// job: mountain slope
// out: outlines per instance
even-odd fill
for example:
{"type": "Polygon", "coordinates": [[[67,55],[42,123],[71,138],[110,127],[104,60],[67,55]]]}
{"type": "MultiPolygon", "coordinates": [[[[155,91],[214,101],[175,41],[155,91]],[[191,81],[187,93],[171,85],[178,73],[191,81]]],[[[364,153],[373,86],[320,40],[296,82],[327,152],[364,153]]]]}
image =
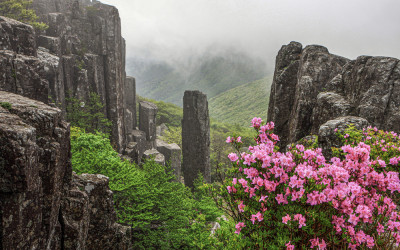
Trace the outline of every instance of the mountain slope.
{"type": "Polygon", "coordinates": [[[210,116],[216,120],[222,122],[244,126],[249,126],[252,118],[256,116],[266,119],[267,115],[270,90],[272,82],[272,77],[268,77],[242,85],[227,91],[219,95],[209,99],[209,108],[210,116]]]}
{"type": "Polygon", "coordinates": [[[239,52],[225,51],[225,52],[205,54],[198,58],[192,58],[185,63],[176,63],[163,61],[159,62],[149,61],[145,59],[131,58],[127,60],[127,73],[136,77],[137,93],[144,97],[162,101],[169,102],[182,106],[182,99],[185,90],[199,90],[207,94],[209,99],[223,92],[248,82],[263,78],[266,74],[266,65],[262,61],[251,58],[245,54],[239,52]]]}

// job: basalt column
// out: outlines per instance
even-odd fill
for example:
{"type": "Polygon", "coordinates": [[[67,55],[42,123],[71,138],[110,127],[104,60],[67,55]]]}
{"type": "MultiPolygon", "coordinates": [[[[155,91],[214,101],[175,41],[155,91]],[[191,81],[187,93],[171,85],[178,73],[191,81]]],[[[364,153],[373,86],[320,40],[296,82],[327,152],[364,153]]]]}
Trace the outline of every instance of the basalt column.
{"type": "Polygon", "coordinates": [[[146,140],[151,144],[151,148],[155,148],[156,132],[156,118],[157,112],[158,110],[156,105],[150,102],[144,101],[143,101],[139,103],[139,128],[140,130],[145,132],[146,134],[146,140]]]}
{"type": "Polygon", "coordinates": [[[211,181],[210,152],[210,127],[208,107],[207,96],[199,91],[185,91],[183,99],[183,109],[182,132],[182,145],[183,163],[182,165],[184,174],[185,184],[190,187],[193,187],[193,183],[200,172],[208,183],[211,181]]]}

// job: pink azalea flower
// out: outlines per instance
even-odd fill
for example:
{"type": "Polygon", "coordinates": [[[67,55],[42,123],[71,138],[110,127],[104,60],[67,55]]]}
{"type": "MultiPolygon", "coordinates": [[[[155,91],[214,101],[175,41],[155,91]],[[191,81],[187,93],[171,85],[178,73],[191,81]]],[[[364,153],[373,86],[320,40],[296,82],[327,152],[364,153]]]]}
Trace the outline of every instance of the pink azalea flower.
{"type": "Polygon", "coordinates": [[[285,224],[287,224],[287,222],[291,220],[291,217],[287,214],[286,216],[282,218],[282,222],[285,224]]]}
{"type": "Polygon", "coordinates": [[[237,223],[235,227],[236,229],[235,233],[238,234],[239,234],[243,227],[244,228],[246,225],[242,222],[238,222],[240,223],[237,223]]]}
{"type": "Polygon", "coordinates": [[[291,241],[290,241],[284,245],[287,247],[287,250],[294,250],[294,245],[291,244],[291,241]]]}
{"type": "Polygon", "coordinates": [[[238,154],[232,153],[231,152],[228,156],[228,159],[229,157],[230,161],[235,162],[240,158],[236,155],[238,154]]]}

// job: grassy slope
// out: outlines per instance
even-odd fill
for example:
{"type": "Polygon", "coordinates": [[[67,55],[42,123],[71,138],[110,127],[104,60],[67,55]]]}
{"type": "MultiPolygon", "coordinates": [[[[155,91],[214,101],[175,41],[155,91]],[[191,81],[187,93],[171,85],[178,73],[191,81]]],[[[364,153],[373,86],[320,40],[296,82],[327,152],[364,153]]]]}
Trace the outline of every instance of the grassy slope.
{"type": "Polygon", "coordinates": [[[223,92],[243,84],[249,82],[262,78],[266,75],[266,65],[259,61],[242,54],[233,54],[225,55],[205,56],[194,63],[190,70],[183,72],[165,63],[150,63],[138,66],[141,62],[136,62],[132,59],[128,62],[129,66],[127,68],[129,74],[135,76],[137,85],[137,92],[142,96],[157,100],[173,103],[182,107],[182,99],[185,90],[199,90],[207,94],[209,99],[223,92]]]}
{"type": "Polygon", "coordinates": [[[251,119],[256,116],[266,119],[268,107],[271,83],[272,83],[272,77],[266,77],[266,78],[242,85],[222,93],[217,96],[210,99],[209,104],[210,116],[216,120],[224,123],[237,124],[243,126],[249,126],[251,119]]]}

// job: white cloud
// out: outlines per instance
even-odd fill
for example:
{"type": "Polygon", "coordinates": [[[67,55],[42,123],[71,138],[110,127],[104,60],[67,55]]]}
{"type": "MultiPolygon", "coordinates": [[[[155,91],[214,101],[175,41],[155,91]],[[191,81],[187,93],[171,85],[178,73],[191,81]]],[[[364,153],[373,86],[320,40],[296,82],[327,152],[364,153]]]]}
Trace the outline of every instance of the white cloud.
{"type": "Polygon", "coordinates": [[[400,8],[400,1],[395,0],[242,0],[103,0],[102,2],[116,6],[119,10],[123,26],[122,30],[127,42],[128,56],[148,56],[156,58],[175,60],[193,54],[205,52],[212,45],[229,46],[245,50],[252,55],[261,57],[270,65],[274,64],[275,56],[281,45],[286,44],[293,40],[300,42],[304,45],[311,44],[319,44],[325,46],[333,53],[352,58],[362,54],[390,56],[400,58],[400,16],[397,12],[400,8]]]}

